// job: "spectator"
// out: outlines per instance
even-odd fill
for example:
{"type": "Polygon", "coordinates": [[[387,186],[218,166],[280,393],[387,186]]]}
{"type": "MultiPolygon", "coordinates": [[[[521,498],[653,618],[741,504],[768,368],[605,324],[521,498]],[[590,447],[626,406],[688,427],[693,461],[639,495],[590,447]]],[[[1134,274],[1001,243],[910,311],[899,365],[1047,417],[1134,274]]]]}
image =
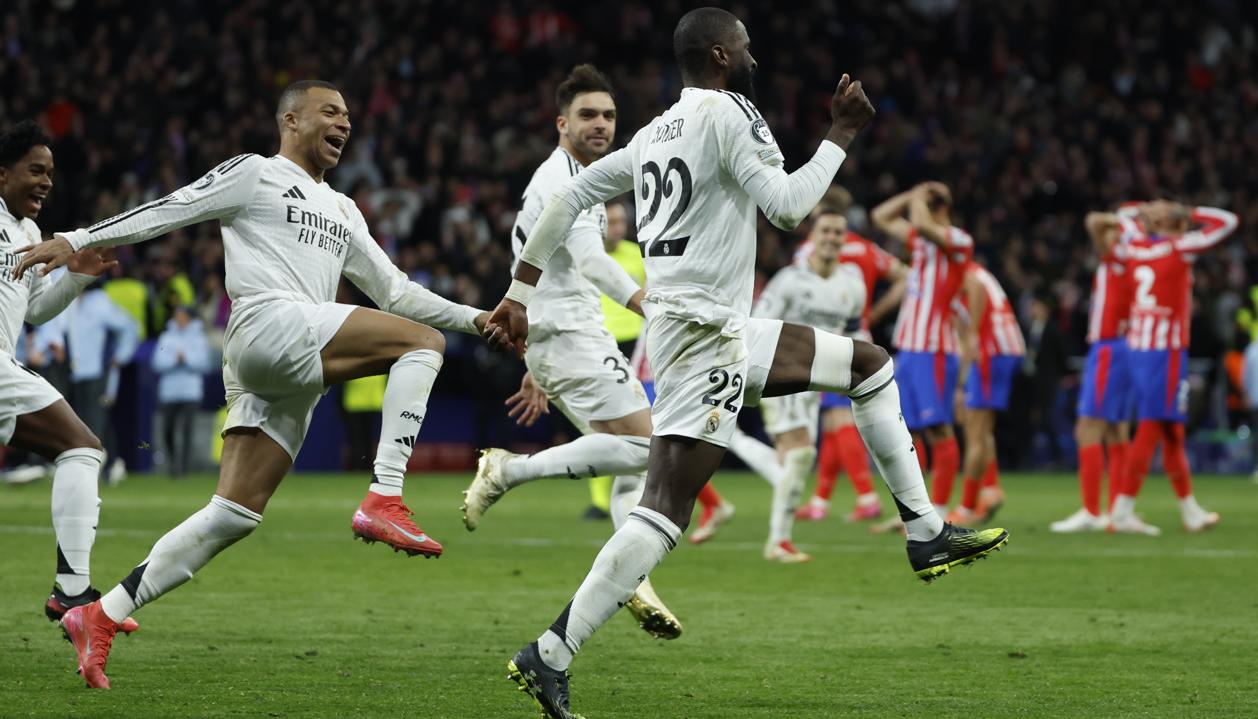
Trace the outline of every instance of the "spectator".
{"type": "Polygon", "coordinates": [[[194,443],[193,426],[203,398],[204,375],[211,369],[210,354],[206,334],[201,320],[195,318],[193,308],[177,304],[165,330],[159,337],[152,358],[152,370],[160,375],[158,383],[158,413],[163,429],[164,451],[170,475],[175,479],[182,479],[191,464],[194,443]]]}
{"type": "Polygon", "coordinates": [[[1066,357],[1052,297],[1045,292],[1034,297],[1031,305],[1029,325],[1025,334],[1026,350],[1022,372],[1031,379],[1031,402],[1030,415],[1032,432],[1038,441],[1041,437],[1047,446],[1049,466],[1057,466],[1062,456],[1055,410],[1059,393],[1060,379],[1066,368],[1066,357]]]}
{"type": "Polygon", "coordinates": [[[70,404],[83,421],[102,442],[112,462],[101,467],[111,485],[126,477],[125,464],[117,451],[117,440],[109,414],[117,398],[120,368],[130,361],[138,345],[139,327],[131,316],[112,301],[103,288],[94,285],[76,299],[66,311],[68,317],[66,334],[69,349],[71,380],[70,404]]]}

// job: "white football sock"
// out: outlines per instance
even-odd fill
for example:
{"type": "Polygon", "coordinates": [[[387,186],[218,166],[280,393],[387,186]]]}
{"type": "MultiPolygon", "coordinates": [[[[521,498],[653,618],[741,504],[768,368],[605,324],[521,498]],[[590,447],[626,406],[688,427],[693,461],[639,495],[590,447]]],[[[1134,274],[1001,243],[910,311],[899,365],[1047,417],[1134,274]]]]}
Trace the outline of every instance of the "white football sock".
{"type": "Polygon", "coordinates": [[[401,496],[405,471],[426,412],[426,407],[433,384],[442,365],[442,354],[432,350],[422,349],[409,352],[401,356],[390,369],[383,399],[381,433],[374,463],[374,477],[369,490],[387,496],[401,496]]]}
{"type": "Polygon", "coordinates": [[[158,540],[145,560],[120,584],[102,598],[102,610],[116,622],[121,622],[139,607],[151,602],[187,581],[219,552],[246,536],[258,526],[262,516],[234,502],[215,495],[208,504],[158,540]]]}
{"type": "Polygon", "coordinates": [[[779,481],[774,485],[770,516],[769,542],[772,546],[791,539],[796,510],[816,455],[816,450],[811,447],[797,447],[786,451],[779,481]]]}
{"type": "Polygon", "coordinates": [[[909,538],[921,541],[933,539],[943,530],[943,520],[935,510],[926,489],[912,440],[902,416],[898,388],[894,380],[893,362],[889,361],[859,386],[846,392],[852,399],[854,420],[860,434],[893,497],[909,538]]]}
{"type": "Polygon", "coordinates": [[[562,477],[573,479],[610,475],[615,476],[641,473],[646,471],[650,446],[650,437],[593,433],[578,438],[571,442],[544,450],[533,455],[514,457],[503,463],[503,476],[509,488],[535,479],[562,477]]]}
{"type": "Polygon", "coordinates": [[[56,457],[51,500],[52,522],[56,534],[57,555],[56,583],[66,595],[74,596],[86,591],[90,585],[90,555],[98,524],[100,501],[98,491],[98,479],[104,456],[104,451],[88,448],[75,448],[62,453],[56,457]]]}
{"type": "Polygon", "coordinates": [[[1205,511],[1198,503],[1193,494],[1178,500],[1182,516],[1187,518],[1197,514],[1205,513],[1205,511]]]}
{"type": "Polygon", "coordinates": [[[632,511],[623,526],[615,532],[597,556],[589,573],[569,604],[548,630],[539,637],[538,646],[541,657],[549,667],[559,670],[566,669],[581,645],[621,607],[626,603],[641,583],[675,546],[682,531],[667,518],[651,509],[639,506],[632,511]]]}
{"type": "Polygon", "coordinates": [[[780,484],[783,468],[779,461],[778,453],[772,448],[738,429],[735,429],[728,448],[750,468],[775,487],[780,484]]]}
{"type": "Polygon", "coordinates": [[[635,475],[621,475],[614,478],[611,492],[609,513],[615,530],[619,529],[624,523],[630,511],[640,502],[645,486],[645,475],[640,473],[635,475]]]}
{"type": "Polygon", "coordinates": [[[1135,498],[1125,494],[1120,494],[1115,498],[1111,512],[1111,519],[1123,519],[1134,516],[1135,498]]]}

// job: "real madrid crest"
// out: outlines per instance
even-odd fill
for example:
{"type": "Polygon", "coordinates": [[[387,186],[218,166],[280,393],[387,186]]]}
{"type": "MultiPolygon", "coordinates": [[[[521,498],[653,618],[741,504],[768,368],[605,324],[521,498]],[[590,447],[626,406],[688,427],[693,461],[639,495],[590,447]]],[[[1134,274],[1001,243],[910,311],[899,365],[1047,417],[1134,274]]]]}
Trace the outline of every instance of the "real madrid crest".
{"type": "Polygon", "coordinates": [[[721,418],[719,410],[712,410],[707,417],[705,428],[707,434],[715,433],[719,427],[721,418]]]}

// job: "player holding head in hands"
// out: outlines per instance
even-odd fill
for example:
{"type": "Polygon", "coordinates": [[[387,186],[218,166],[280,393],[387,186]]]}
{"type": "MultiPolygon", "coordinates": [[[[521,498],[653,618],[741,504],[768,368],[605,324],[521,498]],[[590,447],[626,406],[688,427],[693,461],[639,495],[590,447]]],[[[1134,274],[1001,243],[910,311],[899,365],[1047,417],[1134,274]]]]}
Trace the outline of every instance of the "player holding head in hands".
{"type": "Polygon", "coordinates": [[[927,580],[1000,546],[1008,535],[1001,529],[978,533],[946,526],[931,506],[900,410],[892,363],[881,347],[778,320],[750,320],[755,251],[755,214],[758,206],[777,227],[793,228],[817,205],[856,136],[872,119],[875,111],[858,84],[843,76],[832,102],[832,126],[812,159],[791,175],[782,170],[783,158],[753,100],[754,62],[746,29],[730,12],[704,7],[685,14],[673,35],[684,88],[677,102],[636,134],[628,146],[586,167],[551,198],[522,251],[512,286],[487,323],[487,337],[497,345],[523,350],[529,330],[526,309],[547,262],[582,209],[634,189],[647,278],[643,307],[648,325],[650,361],[657,378],[647,484],[640,504],[599,553],[587,578],[548,630],[518,653],[508,666],[512,677],[552,717],[570,717],[566,670],[576,650],[628,599],[637,585],[675,546],[691,514],[695,497],[721,462],[743,403],[809,390],[837,391],[853,397],[857,423],[899,504],[907,526],[911,564],[927,580]]]}
{"type": "MultiPolygon", "coordinates": [[[[41,232],[35,222],[53,187],[54,165],[50,139],[35,122],[27,119],[0,133],[0,444],[40,455],[53,463],[52,520],[56,537],[56,566],[54,586],[45,604],[45,614],[56,621],[70,608],[92,602],[101,595],[90,583],[90,557],[99,517],[98,475],[105,455],[100,441],[46,379],[19,364],[15,357],[25,323],[42,324],[59,314],[99,275],[116,264],[103,250],[84,250],[67,258],[67,271],[55,279],[31,272],[19,278],[14,271],[22,258],[14,250],[40,240],[41,232]]],[[[134,621],[127,619],[126,632],[136,629],[134,621]]]]}
{"type": "Polygon", "coordinates": [[[219,552],[251,533],[302,444],[315,404],[330,385],[388,372],[381,433],[370,491],[352,519],[354,534],[369,541],[382,541],[406,553],[438,556],[442,549],[415,524],[400,497],[403,475],[444,352],[444,338],[432,326],[474,333],[483,326],[483,312],[452,303],[409,281],[379,248],[354,202],[325,184],[324,173],[336,166],[350,134],[349,112],[340,93],[329,82],[305,81],[290,85],[280,96],[276,115],[281,152],[269,158],[247,154],[226,161],[194,183],[146,205],[32,248],[17,269],[19,274],[39,263],[60,264],[76,249],[139,242],[200,221],[219,220],[223,233],[227,291],[233,306],[224,341],[224,375],[228,410],[218,487],[209,504],[159,540],[148,555],[123,582],[97,602],[68,612],[61,622],[78,653],[81,670],[90,687],[109,687],[104,667],[117,623],[132,611],[182,584],[219,552]],[[336,288],[344,274],[382,309],[378,310],[334,303],[336,288]]]}

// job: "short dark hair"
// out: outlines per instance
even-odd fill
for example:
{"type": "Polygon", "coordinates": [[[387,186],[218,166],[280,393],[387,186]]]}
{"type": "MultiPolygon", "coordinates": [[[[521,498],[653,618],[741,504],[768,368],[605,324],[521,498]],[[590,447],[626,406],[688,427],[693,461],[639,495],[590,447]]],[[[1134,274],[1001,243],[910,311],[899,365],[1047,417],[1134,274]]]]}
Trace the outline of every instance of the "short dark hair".
{"type": "Polygon", "coordinates": [[[575,66],[569,74],[558,86],[555,93],[555,103],[560,114],[565,114],[577,95],[590,92],[605,92],[614,98],[613,88],[608,78],[593,65],[588,63],[575,66]]]}
{"type": "Polygon", "coordinates": [[[729,42],[738,22],[736,17],[724,9],[713,7],[705,7],[692,10],[681,17],[678,23],[673,36],[674,53],[683,77],[695,78],[701,75],[706,66],[709,54],[713,46],[729,42]]]}
{"type": "Polygon", "coordinates": [[[292,109],[308,90],[315,88],[321,88],[339,92],[338,88],[332,83],[321,80],[301,80],[289,84],[281,93],[277,103],[276,118],[277,123],[281,123],[284,114],[292,109]]]}
{"type": "Polygon", "coordinates": [[[52,141],[45,131],[33,120],[28,119],[17,123],[0,134],[0,166],[12,167],[35,146],[50,146],[52,141]]]}
{"type": "Polygon", "coordinates": [[[822,205],[817,208],[815,215],[811,218],[814,223],[824,217],[829,216],[836,216],[846,219],[846,215],[837,208],[829,205],[822,205]]]}

